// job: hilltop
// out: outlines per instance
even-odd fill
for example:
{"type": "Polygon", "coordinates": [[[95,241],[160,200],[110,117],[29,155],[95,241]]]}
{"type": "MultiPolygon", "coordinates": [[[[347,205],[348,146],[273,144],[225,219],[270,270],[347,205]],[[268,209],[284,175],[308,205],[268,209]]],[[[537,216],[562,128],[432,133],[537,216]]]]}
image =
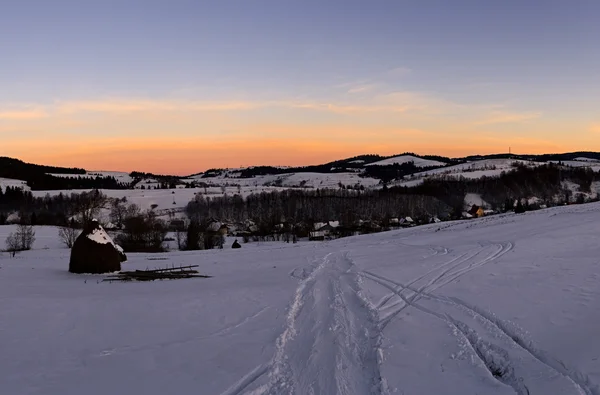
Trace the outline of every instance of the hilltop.
{"type": "Polygon", "coordinates": [[[554,163],[570,167],[584,167],[600,172],[600,153],[588,152],[575,152],[560,154],[528,155],[511,155],[505,154],[472,156],[456,158],[408,153],[393,156],[363,155],[334,161],[323,164],[297,167],[273,166],[256,166],[232,169],[211,169],[186,176],[165,175],[136,171],[126,172],[85,170],[81,168],[65,168],[25,163],[17,159],[0,157],[0,185],[22,185],[31,190],[64,190],[97,188],[110,189],[197,187],[224,186],[258,187],[319,188],[349,187],[354,189],[380,187],[386,184],[410,186],[440,175],[473,178],[499,175],[514,168],[517,163],[535,166],[547,163],[554,163]]]}

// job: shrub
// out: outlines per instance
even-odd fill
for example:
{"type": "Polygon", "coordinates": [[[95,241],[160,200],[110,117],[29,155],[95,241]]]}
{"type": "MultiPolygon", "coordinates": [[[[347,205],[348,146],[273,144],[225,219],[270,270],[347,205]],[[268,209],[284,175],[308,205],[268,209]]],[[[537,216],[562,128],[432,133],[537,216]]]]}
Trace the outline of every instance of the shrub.
{"type": "Polygon", "coordinates": [[[66,226],[64,227],[60,227],[59,232],[59,238],[63,244],[65,244],[67,248],[72,248],[76,240],[80,233],[81,232],[73,227],[67,226],[66,226]]]}

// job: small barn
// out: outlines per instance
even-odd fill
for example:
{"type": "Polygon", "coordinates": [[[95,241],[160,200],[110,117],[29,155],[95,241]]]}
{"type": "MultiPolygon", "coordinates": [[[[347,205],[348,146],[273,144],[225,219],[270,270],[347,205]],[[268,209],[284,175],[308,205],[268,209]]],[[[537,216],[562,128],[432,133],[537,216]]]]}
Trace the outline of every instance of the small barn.
{"type": "Polygon", "coordinates": [[[74,273],[92,273],[96,274],[113,272],[121,270],[121,262],[128,260],[120,246],[114,243],[110,237],[98,222],[97,220],[92,220],[83,230],[76,240],[71,251],[69,267],[69,272],[74,273]]]}
{"type": "Polygon", "coordinates": [[[326,224],[317,229],[317,231],[323,233],[324,236],[330,236],[335,230],[335,228],[328,224],[326,224]]]}

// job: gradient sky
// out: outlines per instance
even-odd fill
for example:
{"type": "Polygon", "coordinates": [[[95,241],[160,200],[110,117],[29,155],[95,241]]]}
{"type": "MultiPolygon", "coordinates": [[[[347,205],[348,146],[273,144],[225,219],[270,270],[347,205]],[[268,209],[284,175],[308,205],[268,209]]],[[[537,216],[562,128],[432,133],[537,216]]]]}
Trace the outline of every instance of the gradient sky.
{"type": "Polygon", "coordinates": [[[0,5],[0,156],[10,156],[33,162],[101,170],[134,170],[186,174],[213,167],[233,167],[262,164],[281,165],[313,164],[365,153],[393,154],[407,151],[451,156],[505,152],[534,153],[600,149],[600,0],[335,0],[7,0],[0,5]]]}

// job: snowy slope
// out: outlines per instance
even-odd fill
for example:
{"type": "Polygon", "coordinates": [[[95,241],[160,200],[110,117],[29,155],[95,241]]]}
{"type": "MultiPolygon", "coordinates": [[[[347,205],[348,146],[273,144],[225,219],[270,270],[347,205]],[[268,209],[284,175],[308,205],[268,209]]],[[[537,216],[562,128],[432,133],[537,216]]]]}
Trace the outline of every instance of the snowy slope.
{"type": "Polygon", "coordinates": [[[133,180],[129,174],[125,172],[109,171],[89,171],[84,174],[79,174],[49,173],[49,174],[56,177],[70,177],[79,178],[77,177],[86,178],[107,177],[113,177],[119,182],[128,184],[133,180]]]}
{"type": "MultiPolygon", "coordinates": [[[[562,161],[551,161],[551,162],[556,164],[561,163],[565,166],[574,167],[588,167],[597,172],[600,171],[600,163],[595,162],[593,159],[586,159],[588,160],[584,160],[562,161]]],[[[585,159],[583,158],[578,158],[581,159],[585,159]]]]}
{"type": "Polygon", "coordinates": [[[18,180],[14,179],[2,178],[0,176],[0,188],[3,192],[8,186],[13,187],[17,187],[21,188],[25,190],[30,190],[30,187],[26,185],[26,181],[18,180]]]}
{"type": "MultiPolygon", "coordinates": [[[[268,192],[277,190],[280,191],[287,188],[269,187],[262,187],[244,187],[243,188],[231,187],[184,188],[170,189],[143,189],[113,190],[101,189],[102,193],[111,198],[126,198],[128,203],[135,203],[143,210],[149,209],[156,204],[158,210],[180,210],[184,208],[190,200],[194,198],[197,193],[209,197],[214,197],[223,196],[224,192],[230,195],[239,194],[244,197],[252,193],[268,192]]],[[[75,193],[86,192],[90,190],[53,190],[49,191],[32,191],[33,196],[38,197],[43,197],[47,194],[54,196],[61,193],[69,195],[75,193]]]]}
{"type": "Polygon", "coordinates": [[[437,169],[430,170],[413,174],[397,184],[403,186],[414,186],[420,184],[426,178],[442,176],[447,177],[461,177],[473,179],[477,179],[483,177],[494,177],[499,176],[503,172],[514,170],[516,164],[520,164],[528,166],[538,166],[544,163],[512,159],[485,159],[475,161],[467,162],[460,164],[437,169]]]}
{"type": "MultiPolygon", "coordinates": [[[[600,394],[600,342],[595,341],[600,329],[599,242],[600,204],[587,204],[459,222],[451,222],[325,242],[243,244],[241,250],[131,254],[124,270],[182,264],[200,264],[200,270],[214,278],[138,283],[97,283],[102,276],[68,274],[68,251],[53,242],[52,228],[39,228],[34,251],[19,253],[15,259],[0,256],[0,330],[4,341],[0,355],[0,394],[74,395],[104,395],[108,393],[181,394],[557,394],[600,394]]],[[[15,228],[0,226],[0,239],[15,228]]]]}
{"type": "Polygon", "coordinates": [[[543,164],[541,163],[522,160],[508,159],[486,159],[482,160],[474,161],[451,166],[441,169],[435,169],[415,174],[417,176],[447,174],[462,174],[470,172],[483,171],[488,171],[490,175],[493,174],[499,174],[503,171],[506,171],[514,168],[515,164],[521,164],[529,166],[535,166],[543,164]]]}
{"type": "Polygon", "coordinates": [[[394,157],[365,165],[366,166],[376,165],[383,166],[413,162],[416,167],[425,167],[444,166],[447,164],[439,161],[425,159],[417,157],[410,155],[404,155],[400,156],[394,157]]]}
{"type": "Polygon", "coordinates": [[[577,157],[573,159],[575,160],[573,161],[580,161],[587,162],[600,163],[600,160],[591,158],[583,157],[577,157]]]}
{"type": "Polygon", "coordinates": [[[236,172],[227,171],[224,176],[210,177],[203,178],[200,176],[191,177],[184,180],[193,180],[200,182],[208,183],[212,185],[239,185],[244,187],[253,186],[253,187],[264,186],[300,187],[309,188],[338,188],[340,183],[349,186],[361,185],[367,187],[371,187],[379,184],[381,180],[368,177],[361,177],[357,174],[348,172],[338,173],[325,173],[305,172],[258,176],[250,178],[237,178],[236,172]]]}

